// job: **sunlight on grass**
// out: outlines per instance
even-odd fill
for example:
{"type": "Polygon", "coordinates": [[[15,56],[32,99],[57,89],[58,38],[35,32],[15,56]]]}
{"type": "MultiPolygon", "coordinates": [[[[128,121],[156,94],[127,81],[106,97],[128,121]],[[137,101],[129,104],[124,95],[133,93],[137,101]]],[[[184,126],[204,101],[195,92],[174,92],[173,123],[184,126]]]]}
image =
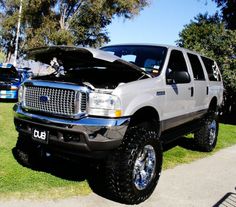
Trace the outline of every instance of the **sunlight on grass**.
{"type": "MultiPolygon", "coordinates": [[[[172,168],[181,163],[188,163],[197,159],[206,157],[211,155],[221,149],[227,147],[231,146],[235,144],[236,144],[236,126],[223,124],[220,124],[219,131],[218,140],[217,145],[214,151],[209,153],[205,152],[201,152],[188,150],[178,146],[165,152],[164,155],[164,160],[163,167],[164,169],[171,168],[172,168]]],[[[192,139],[193,135],[192,135],[191,135],[187,137],[192,139]]]]}
{"type": "Polygon", "coordinates": [[[57,177],[49,173],[36,171],[21,166],[13,157],[12,150],[15,146],[17,138],[17,133],[15,130],[13,120],[13,113],[12,108],[14,104],[12,103],[0,103],[0,156],[1,160],[0,165],[0,198],[3,199],[7,197],[24,198],[24,197],[37,199],[44,198],[49,198],[53,199],[79,195],[88,195],[91,191],[88,184],[86,180],[78,182],[79,181],[71,181],[57,177]]]}

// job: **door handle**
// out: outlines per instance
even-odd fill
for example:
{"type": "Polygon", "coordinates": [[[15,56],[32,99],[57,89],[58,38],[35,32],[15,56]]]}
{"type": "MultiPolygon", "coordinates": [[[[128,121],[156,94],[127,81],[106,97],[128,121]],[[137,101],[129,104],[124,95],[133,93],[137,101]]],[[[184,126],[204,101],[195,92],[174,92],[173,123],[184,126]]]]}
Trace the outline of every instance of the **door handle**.
{"type": "Polygon", "coordinates": [[[194,93],[194,87],[190,87],[187,89],[191,90],[191,97],[193,97],[194,93]]]}

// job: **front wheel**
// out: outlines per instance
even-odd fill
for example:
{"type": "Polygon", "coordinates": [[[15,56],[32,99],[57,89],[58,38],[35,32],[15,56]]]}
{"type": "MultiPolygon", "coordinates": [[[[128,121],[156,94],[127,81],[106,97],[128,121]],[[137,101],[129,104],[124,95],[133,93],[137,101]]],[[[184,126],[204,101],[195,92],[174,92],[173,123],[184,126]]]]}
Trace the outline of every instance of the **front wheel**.
{"type": "Polygon", "coordinates": [[[37,168],[40,166],[41,160],[36,148],[35,144],[30,140],[30,138],[23,136],[20,133],[15,147],[13,153],[16,160],[23,166],[30,168],[37,168]]]}
{"type": "Polygon", "coordinates": [[[136,127],[133,127],[127,130],[126,136],[122,144],[111,156],[107,163],[106,178],[110,194],[119,202],[129,204],[137,204],[147,199],[151,194],[155,188],[157,184],[158,180],[160,176],[162,163],[162,147],[160,142],[156,133],[145,129],[136,127]]]}
{"type": "Polygon", "coordinates": [[[202,151],[208,152],[212,151],[215,147],[216,146],[218,133],[219,125],[217,117],[215,113],[214,112],[210,112],[203,120],[203,126],[194,134],[195,142],[197,148],[202,151]]]}

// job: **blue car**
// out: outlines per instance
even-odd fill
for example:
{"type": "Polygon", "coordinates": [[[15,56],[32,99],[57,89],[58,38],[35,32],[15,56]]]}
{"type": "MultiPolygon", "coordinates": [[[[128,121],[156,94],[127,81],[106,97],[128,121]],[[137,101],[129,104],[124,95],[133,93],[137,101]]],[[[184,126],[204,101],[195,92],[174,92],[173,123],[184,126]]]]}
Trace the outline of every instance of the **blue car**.
{"type": "Polygon", "coordinates": [[[22,82],[23,82],[28,78],[27,75],[25,75],[26,72],[19,71],[11,64],[0,64],[0,99],[17,99],[18,97],[18,90],[22,82]]]}
{"type": "Polygon", "coordinates": [[[33,74],[30,68],[25,67],[23,68],[17,68],[17,70],[20,76],[23,81],[21,82],[23,82],[27,79],[34,76],[33,75],[33,74]]]}

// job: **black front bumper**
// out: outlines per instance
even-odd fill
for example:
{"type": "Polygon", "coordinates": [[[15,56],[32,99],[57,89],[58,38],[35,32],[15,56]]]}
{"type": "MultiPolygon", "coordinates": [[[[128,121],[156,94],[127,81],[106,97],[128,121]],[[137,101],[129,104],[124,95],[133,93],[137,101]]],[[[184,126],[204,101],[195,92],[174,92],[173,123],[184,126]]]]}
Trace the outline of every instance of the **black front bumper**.
{"type": "Polygon", "coordinates": [[[21,108],[20,104],[16,104],[14,107],[15,114],[14,119],[16,129],[19,133],[24,134],[27,138],[32,139],[32,130],[36,128],[46,130],[48,133],[48,143],[44,144],[40,142],[37,143],[50,152],[64,153],[69,154],[85,157],[99,157],[100,154],[105,154],[111,150],[116,148],[120,145],[122,141],[128,126],[130,119],[126,117],[117,119],[103,118],[89,117],[85,117],[78,120],[61,118],[50,117],[43,115],[35,114],[25,111],[21,108]]]}

